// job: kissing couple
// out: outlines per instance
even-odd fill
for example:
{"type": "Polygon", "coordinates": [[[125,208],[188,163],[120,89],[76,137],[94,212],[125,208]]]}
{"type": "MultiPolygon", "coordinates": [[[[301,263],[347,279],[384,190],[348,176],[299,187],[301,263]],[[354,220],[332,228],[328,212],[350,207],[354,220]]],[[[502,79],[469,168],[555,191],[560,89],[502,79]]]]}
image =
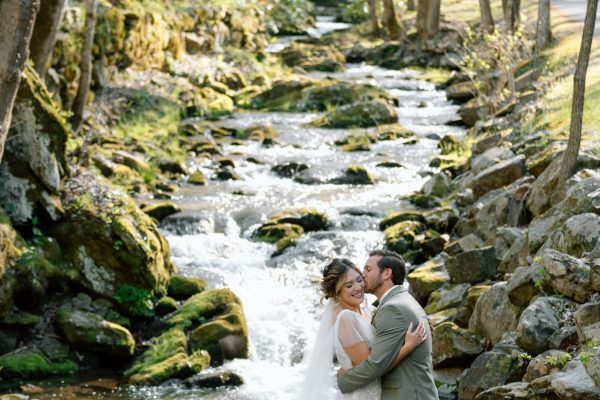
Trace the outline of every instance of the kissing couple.
{"type": "Polygon", "coordinates": [[[438,400],[438,393],[433,377],[431,327],[424,310],[403,285],[406,273],[405,262],[399,254],[386,250],[376,250],[371,252],[362,272],[349,259],[335,258],[324,268],[321,288],[326,304],[308,367],[306,379],[300,398],[307,400],[319,400],[333,398],[347,400],[438,400]],[[330,376],[334,353],[340,366],[337,375],[337,389],[330,376]],[[365,293],[374,294],[378,300],[373,304],[378,307],[372,311],[365,301],[365,293]]]}

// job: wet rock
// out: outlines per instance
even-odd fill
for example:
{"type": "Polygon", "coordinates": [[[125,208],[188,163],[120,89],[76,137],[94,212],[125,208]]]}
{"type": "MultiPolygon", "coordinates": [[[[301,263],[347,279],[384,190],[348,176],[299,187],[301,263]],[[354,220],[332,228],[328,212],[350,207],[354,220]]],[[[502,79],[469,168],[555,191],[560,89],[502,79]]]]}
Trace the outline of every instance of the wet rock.
{"type": "Polygon", "coordinates": [[[466,284],[450,285],[447,284],[432,292],[429,297],[428,302],[425,308],[426,313],[429,314],[446,309],[458,307],[462,303],[466,296],[470,285],[466,284]]]}
{"type": "Polygon", "coordinates": [[[77,348],[120,357],[129,356],[133,355],[135,343],[135,340],[129,331],[123,327],[105,320],[96,314],[79,310],[73,310],[63,306],[58,312],[56,321],[58,330],[67,342],[77,348]]]}
{"type": "Polygon", "coordinates": [[[211,119],[215,119],[233,113],[234,105],[232,98],[226,95],[221,93],[210,87],[203,87],[201,88],[195,88],[181,92],[179,96],[179,101],[183,103],[184,107],[182,111],[182,118],[192,118],[197,117],[211,119]]]}
{"type": "Polygon", "coordinates": [[[520,317],[516,330],[517,340],[517,344],[531,354],[536,355],[541,353],[548,349],[548,339],[555,331],[559,329],[559,317],[557,310],[561,305],[564,300],[550,297],[539,297],[524,310],[520,317]]]}
{"type": "Polygon", "coordinates": [[[163,316],[169,314],[177,309],[177,305],[176,300],[170,297],[166,296],[161,298],[157,301],[154,310],[157,316],[163,316]]]}
{"type": "Polygon", "coordinates": [[[275,82],[272,87],[259,94],[252,98],[251,105],[254,108],[264,108],[273,111],[285,111],[294,110],[297,105],[300,101],[302,97],[302,90],[307,87],[311,86],[314,83],[306,78],[294,77],[298,79],[289,79],[275,82]]]}
{"type": "Polygon", "coordinates": [[[406,139],[414,137],[415,133],[407,128],[399,124],[384,124],[376,127],[373,134],[376,140],[380,141],[391,140],[406,139]]]}
{"type": "Polygon", "coordinates": [[[583,305],[575,312],[574,317],[575,322],[580,343],[585,345],[589,341],[593,341],[598,342],[600,339],[600,303],[596,302],[594,303],[588,303],[583,305]]]}
{"type": "Polygon", "coordinates": [[[448,134],[442,138],[438,144],[438,149],[439,147],[441,155],[461,154],[467,151],[468,149],[467,145],[461,140],[455,136],[448,134]]]}
{"type": "Polygon", "coordinates": [[[216,171],[216,179],[225,181],[230,180],[238,180],[242,179],[239,176],[233,169],[229,168],[221,168],[216,171]]]}
{"type": "Polygon", "coordinates": [[[332,179],[331,183],[339,184],[360,185],[370,185],[375,183],[375,179],[371,175],[364,167],[360,166],[351,166],[346,169],[343,175],[337,178],[332,179]]]}
{"type": "MultiPolygon", "coordinates": [[[[441,234],[434,230],[429,229],[415,237],[415,243],[417,250],[420,253],[415,254],[415,260],[420,260],[421,253],[425,258],[430,258],[435,256],[443,251],[450,237],[446,234],[441,234]]],[[[421,262],[419,261],[413,261],[416,262],[421,262]]]]}
{"type": "Polygon", "coordinates": [[[524,359],[519,356],[524,352],[515,343],[514,335],[507,334],[496,344],[492,350],[479,355],[461,377],[459,384],[459,390],[458,394],[460,399],[471,400],[475,399],[478,394],[488,389],[513,382],[520,381],[525,372],[527,365],[524,359]]]}
{"type": "Polygon", "coordinates": [[[459,213],[454,207],[450,206],[438,208],[424,213],[425,222],[427,226],[438,231],[443,232],[449,232],[452,230],[459,218],[459,213]]]}
{"type": "Polygon", "coordinates": [[[474,234],[470,234],[460,238],[447,244],[444,250],[447,253],[452,256],[456,256],[460,253],[466,252],[480,248],[484,246],[484,242],[480,238],[474,234]]]}
{"type": "Polygon", "coordinates": [[[207,282],[203,279],[192,277],[185,276],[181,275],[173,275],[171,278],[167,289],[168,295],[178,300],[186,299],[205,290],[207,286],[207,282]]]}
{"type": "Polygon", "coordinates": [[[103,176],[107,177],[111,177],[118,180],[125,181],[132,181],[139,178],[139,174],[129,167],[125,165],[115,163],[107,159],[100,154],[97,154],[92,157],[93,165],[101,172],[103,176]]]}
{"type": "Polygon", "coordinates": [[[182,164],[171,160],[162,159],[157,161],[158,168],[164,173],[179,174],[183,175],[187,174],[187,170],[182,164]]]}
{"type": "Polygon", "coordinates": [[[217,167],[221,169],[230,168],[235,168],[235,164],[234,160],[230,158],[223,157],[218,159],[217,158],[216,163],[217,167]]]}
{"type": "Polygon", "coordinates": [[[424,263],[408,274],[407,279],[409,283],[409,291],[414,298],[421,304],[426,304],[429,296],[432,292],[449,282],[450,278],[444,265],[445,256],[440,255],[435,258],[424,263]]]}
{"type": "Polygon", "coordinates": [[[161,203],[153,204],[142,208],[142,212],[143,211],[150,216],[160,222],[161,221],[170,215],[176,214],[181,211],[181,208],[171,202],[163,202],[161,203]]]}
{"type": "Polygon", "coordinates": [[[559,293],[580,303],[585,303],[590,297],[592,293],[592,288],[590,284],[590,267],[582,261],[574,257],[549,249],[543,251],[540,263],[545,269],[548,275],[547,282],[551,287],[559,293]]]}
{"type": "Polygon", "coordinates": [[[564,364],[571,359],[570,353],[558,350],[548,350],[538,355],[530,361],[523,379],[524,382],[530,382],[536,379],[544,376],[553,375],[561,370],[564,364]],[[562,360],[566,360],[563,364],[562,360]]]}
{"type": "Polygon", "coordinates": [[[29,379],[44,378],[52,376],[62,376],[72,374],[78,370],[78,366],[73,360],[68,359],[52,362],[37,348],[24,347],[0,357],[0,377],[3,380],[29,379]]]}
{"type": "Polygon", "coordinates": [[[586,252],[591,252],[600,240],[600,216],[592,213],[587,213],[574,216],[570,218],[556,231],[551,234],[537,253],[543,255],[546,249],[553,249],[576,257],[580,257],[586,252]]]}
{"type": "Polygon", "coordinates": [[[405,168],[405,166],[400,163],[393,161],[386,161],[384,162],[379,163],[375,166],[379,167],[384,168],[405,168]]]}
{"type": "Polygon", "coordinates": [[[278,176],[285,177],[289,178],[304,170],[308,170],[308,166],[306,164],[294,162],[288,162],[276,165],[272,167],[272,171],[274,171],[278,176]]]}
{"type": "Polygon", "coordinates": [[[436,326],[433,336],[432,353],[434,368],[469,365],[483,350],[480,341],[480,337],[475,333],[461,328],[450,322],[446,322],[436,326]]]}
{"type": "Polygon", "coordinates": [[[472,315],[469,321],[469,329],[470,329],[491,340],[492,344],[498,343],[501,339],[504,333],[514,331],[517,327],[522,308],[514,305],[508,300],[507,286],[507,282],[500,282],[495,284],[488,290],[481,295],[477,301],[472,315]]]}
{"type": "Polygon", "coordinates": [[[144,160],[144,158],[140,155],[134,154],[119,150],[113,153],[113,161],[116,163],[125,165],[139,173],[144,174],[148,173],[152,171],[150,164],[144,160]]]}
{"type": "Polygon", "coordinates": [[[476,156],[471,159],[471,170],[475,176],[484,170],[498,163],[515,157],[515,154],[511,151],[505,148],[499,147],[492,147],[481,154],[476,156]]]}
{"type": "Polygon", "coordinates": [[[441,206],[441,200],[433,196],[428,196],[416,193],[408,197],[410,203],[420,208],[429,209],[441,206]]]}
{"type": "Polygon", "coordinates": [[[417,235],[425,230],[425,225],[416,221],[402,221],[385,229],[384,234],[384,239],[386,247],[397,252],[397,253],[402,254],[414,249],[414,243],[417,235]]]}
{"type": "Polygon", "coordinates": [[[214,388],[228,386],[239,386],[244,384],[244,380],[241,375],[233,371],[225,370],[226,371],[208,372],[203,372],[192,377],[186,379],[181,383],[189,388],[214,388]]]}
{"type": "Polygon", "coordinates": [[[311,231],[326,230],[329,224],[328,219],[326,214],[313,208],[294,208],[290,209],[287,209],[272,215],[269,219],[269,223],[279,224],[284,223],[296,224],[302,227],[304,231],[311,231]]]}
{"type": "Polygon", "coordinates": [[[423,213],[418,211],[405,211],[404,210],[400,211],[392,212],[386,215],[379,225],[380,230],[384,230],[388,227],[400,222],[410,220],[420,222],[424,222],[423,213]]]}
{"type": "Polygon", "coordinates": [[[384,102],[389,103],[394,101],[394,97],[389,94],[386,90],[376,86],[364,84],[345,82],[333,82],[335,83],[316,84],[308,87],[302,90],[302,98],[297,106],[300,109],[314,111],[325,111],[333,106],[339,106],[351,104],[358,101],[366,101],[381,100],[384,102]]]}
{"type": "Polygon", "coordinates": [[[445,89],[448,100],[454,100],[460,102],[465,102],[475,97],[476,89],[474,83],[471,81],[467,81],[463,82],[459,82],[451,85],[445,89]]]}
{"type": "Polygon", "coordinates": [[[288,223],[267,223],[258,228],[256,234],[259,240],[268,243],[274,244],[276,247],[278,252],[281,252],[288,247],[295,245],[296,241],[304,232],[303,228],[299,225],[288,223]]]}
{"type": "Polygon", "coordinates": [[[427,181],[426,181],[420,191],[425,195],[430,196],[443,197],[447,195],[452,189],[450,180],[446,173],[439,173],[434,175],[427,181]]]}
{"type": "Polygon", "coordinates": [[[454,257],[450,257],[446,262],[446,267],[453,283],[479,283],[494,277],[497,273],[498,261],[495,255],[495,250],[492,246],[488,246],[466,252],[461,253],[454,257]]]}
{"type": "MultiPolygon", "coordinates": [[[[598,213],[597,208],[594,204],[593,196],[589,196],[600,189],[600,179],[594,178],[587,178],[569,188],[567,192],[566,198],[543,214],[533,219],[528,228],[528,232],[529,246],[532,252],[537,251],[549,237],[551,233],[560,228],[566,220],[575,215],[587,213],[598,213]]],[[[551,196],[552,193],[541,192],[535,197],[551,196]]],[[[527,202],[528,207],[531,211],[530,201],[533,195],[529,194],[527,202]]]]}
{"type": "Polygon", "coordinates": [[[321,71],[334,72],[344,70],[345,58],[343,54],[338,50],[331,46],[319,46],[303,43],[294,42],[279,53],[284,63],[289,66],[302,68],[307,71],[321,71]]]}
{"type": "Polygon", "coordinates": [[[216,143],[209,141],[199,141],[192,144],[188,150],[195,153],[198,155],[206,154],[209,155],[222,155],[221,149],[219,147],[216,143]]]}
{"type": "Polygon", "coordinates": [[[587,373],[585,368],[580,360],[573,360],[568,362],[561,372],[556,373],[552,378],[551,386],[559,398],[566,398],[576,400],[585,400],[595,398],[600,395],[600,389],[594,385],[594,383],[587,373]]]}
{"type": "Polygon", "coordinates": [[[327,113],[322,117],[312,122],[317,126],[336,128],[367,127],[383,124],[396,123],[398,117],[395,108],[384,102],[380,101],[363,101],[339,107],[327,113]]]}
{"type": "Polygon", "coordinates": [[[196,185],[205,185],[207,180],[203,173],[200,171],[194,171],[189,177],[187,181],[189,184],[196,185]]]}
{"type": "Polygon", "coordinates": [[[474,196],[477,198],[492,190],[505,186],[515,181],[523,176],[526,172],[525,163],[525,157],[521,155],[498,163],[491,166],[482,171],[474,177],[470,187],[473,191],[474,196]]]}
{"type": "Polygon", "coordinates": [[[19,335],[17,331],[12,329],[4,328],[0,332],[0,355],[11,352],[16,349],[17,345],[17,340],[19,335]]]}
{"type": "Polygon", "coordinates": [[[277,131],[270,125],[254,125],[235,135],[234,137],[239,139],[259,141],[264,145],[271,145],[277,142],[279,135],[277,131]]]}

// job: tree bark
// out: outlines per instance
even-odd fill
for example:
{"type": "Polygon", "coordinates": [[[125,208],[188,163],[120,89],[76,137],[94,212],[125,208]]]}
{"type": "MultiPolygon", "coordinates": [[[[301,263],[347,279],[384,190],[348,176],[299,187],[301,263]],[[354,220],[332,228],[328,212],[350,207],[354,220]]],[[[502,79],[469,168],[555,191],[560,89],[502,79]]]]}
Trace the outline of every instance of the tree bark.
{"type": "Polygon", "coordinates": [[[479,5],[481,17],[481,28],[483,32],[488,33],[492,33],[494,30],[494,22],[490,6],[489,0],[479,0],[479,5]]]}
{"type": "Polygon", "coordinates": [[[381,31],[377,14],[377,0],[368,0],[368,4],[369,12],[370,17],[372,26],[372,31],[375,36],[379,36],[381,35],[381,31]]]}
{"type": "Polygon", "coordinates": [[[0,149],[0,163],[4,152],[4,147],[11,121],[13,107],[15,98],[21,79],[21,74],[29,54],[29,43],[39,6],[39,0],[0,0],[0,13],[3,21],[0,25],[0,149]]]}
{"type": "Polygon", "coordinates": [[[439,30],[441,0],[418,0],[417,17],[417,31],[421,40],[426,40],[435,36],[439,30]]]}
{"type": "Polygon", "coordinates": [[[30,44],[30,52],[34,67],[38,74],[43,80],[49,67],[50,59],[55,42],[63,11],[65,0],[42,0],[34,28],[30,44]]]}
{"type": "Polygon", "coordinates": [[[558,184],[557,188],[562,196],[566,192],[566,182],[571,175],[576,162],[580,147],[583,112],[585,93],[585,86],[587,69],[590,55],[594,31],[598,0],[588,0],[580,50],[574,76],[574,84],[569,139],[567,147],[562,157],[562,161],[558,184]]]}
{"type": "Polygon", "coordinates": [[[86,25],[85,37],[81,55],[80,66],[80,78],[77,93],[73,103],[72,109],[73,113],[71,120],[72,129],[76,134],[79,130],[83,120],[83,114],[91,81],[92,63],[92,49],[96,17],[96,12],[97,0],[87,0],[86,25]]]}
{"type": "Polygon", "coordinates": [[[407,0],[407,10],[410,11],[415,11],[416,7],[415,6],[415,1],[413,0],[407,0]]]}
{"type": "Polygon", "coordinates": [[[383,15],[385,23],[388,33],[390,37],[395,38],[399,36],[400,32],[400,26],[397,17],[394,2],[394,0],[383,0],[383,15]]]}
{"type": "Polygon", "coordinates": [[[520,0],[502,0],[504,18],[507,30],[514,34],[520,22],[520,0]]]}
{"type": "Polygon", "coordinates": [[[545,48],[551,39],[551,25],[550,4],[550,0],[539,0],[538,11],[538,16],[536,38],[536,51],[543,50],[541,49],[545,48]]]}

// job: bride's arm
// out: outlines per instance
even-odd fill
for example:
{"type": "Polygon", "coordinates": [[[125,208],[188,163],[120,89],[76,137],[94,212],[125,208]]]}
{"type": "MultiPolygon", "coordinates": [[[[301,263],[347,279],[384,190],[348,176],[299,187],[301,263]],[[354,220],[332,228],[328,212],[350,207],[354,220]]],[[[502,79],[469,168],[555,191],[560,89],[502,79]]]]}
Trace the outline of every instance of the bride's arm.
{"type": "Polygon", "coordinates": [[[350,358],[352,362],[353,367],[359,364],[367,358],[369,354],[370,350],[368,342],[360,342],[352,346],[344,347],[344,349],[350,358]]]}
{"type": "Polygon", "coordinates": [[[410,324],[406,333],[404,343],[391,366],[388,370],[389,371],[396,367],[408,354],[423,342],[426,338],[426,334],[424,322],[420,321],[416,328],[412,331],[412,321],[410,324]]]}

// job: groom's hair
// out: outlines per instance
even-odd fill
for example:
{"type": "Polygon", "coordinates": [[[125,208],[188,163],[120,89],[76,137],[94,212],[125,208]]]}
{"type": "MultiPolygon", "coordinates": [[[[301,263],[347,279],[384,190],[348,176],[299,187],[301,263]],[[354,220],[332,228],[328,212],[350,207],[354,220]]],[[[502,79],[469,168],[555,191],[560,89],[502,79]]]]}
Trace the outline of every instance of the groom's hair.
{"type": "Polygon", "coordinates": [[[382,257],[378,261],[378,266],[382,272],[386,268],[392,269],[392,282],[396,285],[403,285],[406,274],[405,262],[402,257],[402,256],[395,252],[390,250],[381,249],[377,249],[372,251],[368,256],[378,256],[382,257]]]}

